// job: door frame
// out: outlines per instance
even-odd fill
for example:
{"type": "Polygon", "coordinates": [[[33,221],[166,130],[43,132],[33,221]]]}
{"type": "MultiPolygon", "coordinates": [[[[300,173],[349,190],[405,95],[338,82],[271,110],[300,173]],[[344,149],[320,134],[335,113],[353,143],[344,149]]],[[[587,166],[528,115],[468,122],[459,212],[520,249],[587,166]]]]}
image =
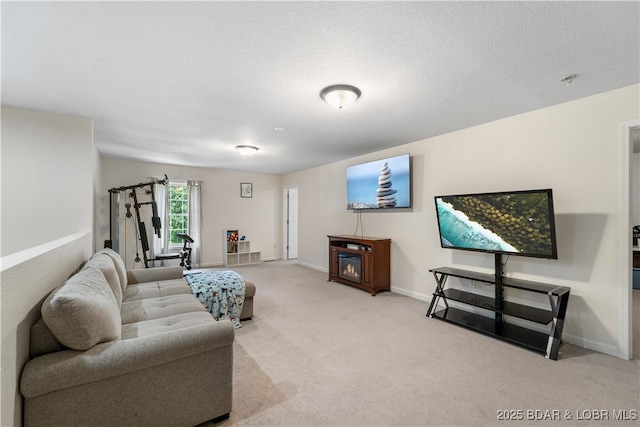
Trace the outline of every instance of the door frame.
{"type": "MultiPolygon", "coordinates": [[[[299,187],[296,185],[290,185],[283,188],[283,247],[283,253],[282,258],[285,260],[289,260],[289,196],[289,191],[292,187],[298,189],[298,195],[299,193],[299,187]]],[[[296,210],[298,210],[298,206],[296,206],[296,210]]]]}
{"type": "Polygon", "coordinates": [[[632,241],[630,232],[632,228],[631,219],[631,166],[633,149],[631,134],[633,129],[640,127],[640,119],[628,121],[620,123],[620,172],[620,209],[619,234],[620,238],[619,255],[620,280],[619,285],[619,336],[618,357],[630,361],[633,357],[633,341],[632,306],[633,302],[632,285],[632,241]]]}

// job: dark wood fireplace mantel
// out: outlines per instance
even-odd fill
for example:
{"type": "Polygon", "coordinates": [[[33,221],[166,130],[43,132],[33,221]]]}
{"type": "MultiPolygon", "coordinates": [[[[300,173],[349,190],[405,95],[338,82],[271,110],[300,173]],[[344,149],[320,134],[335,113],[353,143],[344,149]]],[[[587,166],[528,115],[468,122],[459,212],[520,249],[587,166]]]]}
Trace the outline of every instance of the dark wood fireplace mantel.
{"type": "Polygon", "coordinates": [[[370,292],[373,297],[380,291],[390,291],[390,246],[391,240],[387,238],[361,237],[342,235],[329,235],[329,280],[352,286],[370,292]],[[340,277],[339,253],[346,254],[352,254],[360,257],[360,266],[361,270],[358,281],[340,277]]]}

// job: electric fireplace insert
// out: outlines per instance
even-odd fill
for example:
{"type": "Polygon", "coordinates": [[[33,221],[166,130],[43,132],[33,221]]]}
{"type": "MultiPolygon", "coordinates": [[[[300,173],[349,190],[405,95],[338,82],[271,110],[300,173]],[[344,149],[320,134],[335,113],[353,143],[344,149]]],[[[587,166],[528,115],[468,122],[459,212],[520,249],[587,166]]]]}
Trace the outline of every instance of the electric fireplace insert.
{"type": "Polygon", "coordinates": [[[338,277],[357,283],[362,283],[362,264],[361,255],[348,252],[338,252],[338,277]]]}

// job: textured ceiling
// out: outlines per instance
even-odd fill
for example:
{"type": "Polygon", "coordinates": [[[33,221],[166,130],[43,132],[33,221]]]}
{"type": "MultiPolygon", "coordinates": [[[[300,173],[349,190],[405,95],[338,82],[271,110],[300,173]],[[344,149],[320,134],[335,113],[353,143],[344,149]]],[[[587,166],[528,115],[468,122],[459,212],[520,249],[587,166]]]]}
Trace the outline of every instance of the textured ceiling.
{"type": "Polygon", "coordinates": [[[166,163],[282,174],[321,165],[637,83],[640,79],[640,3],[634,2],[77,2],[2,2],[2,104],[87,117],[95,122],[95,143],[101,154],[166,163]],[[341,111],[330,108],[318,95],[325,86],[344,83],[360,87],[363,96],[349,108],[341,111]],[[241,157],[233,148],[239,144],[257,145],[261,150],[251,158],[241,157]],[[579,76],[570,86],[560,82],[561,77],[576,72],[579,76]],[[284,133],[274,132],[275,127],[285,127],[284,133]]]}

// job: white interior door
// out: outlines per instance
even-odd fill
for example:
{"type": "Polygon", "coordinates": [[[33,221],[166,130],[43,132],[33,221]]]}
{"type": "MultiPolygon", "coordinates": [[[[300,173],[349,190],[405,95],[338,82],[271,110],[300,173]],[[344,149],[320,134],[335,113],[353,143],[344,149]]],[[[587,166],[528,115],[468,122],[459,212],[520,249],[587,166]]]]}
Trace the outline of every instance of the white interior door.
{"type": "Polygon", "coordinates": [[[289,187],[287,190],[287,259],[298,259],[298,187],[289,187]]]}

